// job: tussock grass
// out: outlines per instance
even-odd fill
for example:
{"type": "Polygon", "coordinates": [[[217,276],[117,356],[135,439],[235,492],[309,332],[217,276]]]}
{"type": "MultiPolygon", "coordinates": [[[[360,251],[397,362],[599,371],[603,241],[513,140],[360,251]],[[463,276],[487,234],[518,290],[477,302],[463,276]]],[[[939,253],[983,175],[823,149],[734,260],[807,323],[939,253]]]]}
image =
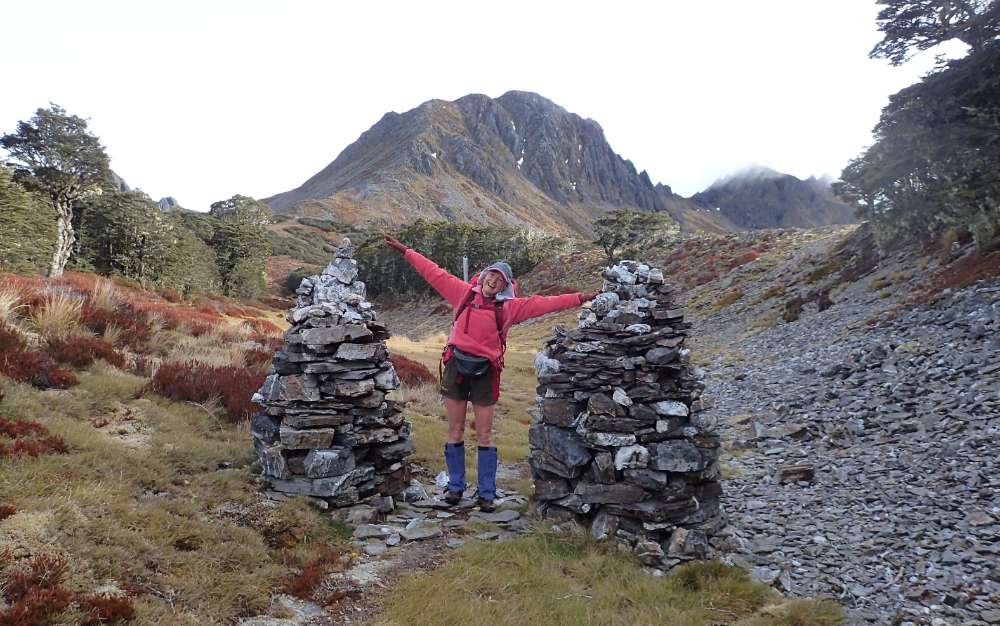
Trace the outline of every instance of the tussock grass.
{"type": "MultiPolygon", "coordinates": [[[[304,502],[266,503],[258,494],[249,432],[245,424],[235,427],[221,423],[200,407],[140,394],[146,380],[98,363],[80,374],[80,385],[67,392],[41,392],[26,385],[5,382],[0,411],[6,418],[39,420],[69,444],[70,454],[0,461],[0,492],[17,513],[0,522],[0,550],[9,546],[18,564],[40,554],[63,556],[71,563],[65,586],[75,592],[90,593],[107,584],[148,590],[134,599],[136,623],[160,625],[234,623],[237,618],[266,612],[278,581],[331,546],[344,543],[342,532],[304,502]],[[148,438],[147,446],[126,446],[114,425],[123,419],[142,423],[148,438]]],[[[60,614],[57,623],[77,623],[73,614],[60,614]]]]}
{"type": "Polygon", "coordinates": [[[97,279],[89,294],[88,300],[90,305],[95,308],[106,310],[115,310],[121,302],[121,297],[116,287],[110,280],[104,279],[97,279]]]}
{"type": "Polygon", "coordinates": [[[33,317],[33,322],[37,331],[44,336],[69,334],[79,329],[80,325],[83,300],[64,291],[60,291],[48,295],[34,312],[33,317]]]}
{"type": "Polygon", "coordinates": [[[9,322],[13,320],[18,310],[24,307],[21,301],[21,297],[19,291],[10,286],[0,287],[0,322],[9,322]]]}
{"type": "Polygon", "coordinates": [[[688,564],[664,579],[646,575],[633,559],[606,546],[575,538],[563,537],[537,530],[531,535],[502,543],[471,543],[461,549],[457,560],[429,574],[409,577],[398,587],[384,615],[376,623],[384,626],[408,624],[531,624],[540,625],[584,624],[603,625],[666,624],[680,626],[698,626],[715,624],[828,626],[840,623],[839,608],[831,602],[790,606],[774,604],[781,599],[763,584],[752,582],[744,571],[715,562],[688,564]]]}

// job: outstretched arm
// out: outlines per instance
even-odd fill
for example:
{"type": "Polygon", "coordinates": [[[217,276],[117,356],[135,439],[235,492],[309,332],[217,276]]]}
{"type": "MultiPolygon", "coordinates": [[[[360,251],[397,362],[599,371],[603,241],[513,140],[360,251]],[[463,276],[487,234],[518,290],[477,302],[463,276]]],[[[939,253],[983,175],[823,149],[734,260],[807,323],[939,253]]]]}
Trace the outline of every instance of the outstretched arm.
{"type": "Polygon", "coordinates": [[[470,288],[469,284],[439,267],[434,262],[386,234],[385,239],[386,243],[404,255],[404,259],[411,264],[418,273],[444,298],[455,308],[459,304],[470,288]]]}
{"type": "Polygon", "coordinates": [[[510,301],[507,306],[510,313],[510,320],[509,325],[517,324],[532,318],[541,316],[550,313],[577,307],[596,297],[597,293],[571,293],[554,296],[545,296],[537,295],[524,298],[516,298],[510,301]]]}

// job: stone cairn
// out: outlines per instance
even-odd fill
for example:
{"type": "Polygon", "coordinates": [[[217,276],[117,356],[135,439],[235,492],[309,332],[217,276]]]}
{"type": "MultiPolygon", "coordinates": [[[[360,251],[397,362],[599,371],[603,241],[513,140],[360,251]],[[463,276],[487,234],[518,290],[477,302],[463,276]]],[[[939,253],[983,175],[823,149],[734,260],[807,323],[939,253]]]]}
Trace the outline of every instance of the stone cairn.
{"type": "Polygon", "coordinates": [[[351,240],[345,238],[333,260],[320,275],[303,279],[298,289],[296,305],[285,315],[291,326],[284,336],[285,345],[274,357],[273,370],[252,400],[264,408],[252,420],[252,434],[265,479],[276,492],[320,498],[331,506],[347,506],[376,497],[379,508],[392,508],[392,498],[409,485],[407,457],[415,451],[400,402],[386,400],[386,394],[400,385],[384,342],[390,336],[385,326],[378,323],[371,303],[365,300],[365,283],[357,279],[358,271],[351,240]]]}
{"type": "Polygon", "coordinates": [[[708,538],[725,524],[719,502],[719,438],[691,412],[700,407],[700,372],[689,364],[685,338],[689,323],[685,323],[682,310],[674,307],[673,288],[664,282],[662,271],[634,261],[624,261],[603,271],[603,292],[581,311],[578,328],[569,331],[559,327],[534,362],[539,379],[537,416],[528,433],[537,514],[560,521],[577,520],[587,524],[594,539],[615,538],[631,547],[645,564],[662,570],[687,559],[705,557],[709,550],[708,538]]]}

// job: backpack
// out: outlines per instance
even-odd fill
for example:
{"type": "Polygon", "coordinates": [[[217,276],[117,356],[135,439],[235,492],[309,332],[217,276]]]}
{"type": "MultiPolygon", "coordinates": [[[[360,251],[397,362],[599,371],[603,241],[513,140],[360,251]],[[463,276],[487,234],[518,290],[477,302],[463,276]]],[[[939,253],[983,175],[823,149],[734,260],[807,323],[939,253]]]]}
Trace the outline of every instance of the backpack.
{"type": "MultiPolygon", "coordinates": [[[[477,273],[470,281],[470,288],[466,296],[457,308],[454,316],[453,323],[457,323],[461,315],[469,306],[477,306],[473,304],[476,293],[473,288],[478,284],[479,274],[477,273]]],[[[503,332],[503,327],[502,312],[503,302],[494,300],[493,304],[497,329],[500,338],[501,348],[501,363],[507,348],[506,341],[506,333],[503,332]]],[[[512,282],[514,297],[520,297],[520,290],[518,282],[515,278],[512,282]]]]}
{"type": "MultiPolygon", "coordinates": [[[[500,371],[504,366],[504,355],[507,348],[506,335],[503,331],[503,325],[502,314],[503,302],[494,300],[493,304],[497,330],[500,339],[501,353],[493,377],[493,394],[494,400],[499,399],[500,371]]],[[[452,323],[457,323],[460,317],[470,306],[479,307],[474,304],[475,294],[474,288],[478,283],[478,272],[470,281],[469,291],[457,308],[452,323]]],[[[450,345],[445,345],[439,364],[439,380],[443,380],[443,365],[449,358],[453,358],[457,349],[450,345]]],[[[515,278],[512,282],[514,296],[519,298],[520,292],[519,286],[515,278]]]]}

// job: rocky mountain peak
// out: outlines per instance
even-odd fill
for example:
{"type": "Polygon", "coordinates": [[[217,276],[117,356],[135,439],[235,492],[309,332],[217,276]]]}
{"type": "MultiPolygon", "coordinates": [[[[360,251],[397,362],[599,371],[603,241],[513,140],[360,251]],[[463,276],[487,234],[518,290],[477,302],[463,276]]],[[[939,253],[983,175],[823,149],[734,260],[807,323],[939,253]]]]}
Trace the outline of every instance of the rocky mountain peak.
{"type": "Polygon", "coordinates": [[[694,195],[691,199],[704,208],[715,209],[738,226],[751,229],[796,227],[805,228],[851,223],[855,221],[853,208],[834,195],[827,180],[811,177],[805,181],[758,164],[719,179],[702,192],[694,195]]]}
{"type": "MultiPolygon", "coordinates": [[[[454,101],[430,100],[405,113],[387,113],[329,165],[296,189],[264,200],[277,212],[310,212],[347,222],[371,222],[376,211],[378,222],[396,226],[420,218],[539,227],[556,232],[589,234],[591,221],[608,209],[626,207],[669,212],[683,222],[694,207],[663,185],[654,185],[647,172],[638,172],[632,163],[612,151],[598,122],[579,116],[534,92],[510,91],[495,99],[481,94],[469,94],[454,101]]],[[[714,229],[725,230],[730,225],[717,222],[714,229]]]]}

